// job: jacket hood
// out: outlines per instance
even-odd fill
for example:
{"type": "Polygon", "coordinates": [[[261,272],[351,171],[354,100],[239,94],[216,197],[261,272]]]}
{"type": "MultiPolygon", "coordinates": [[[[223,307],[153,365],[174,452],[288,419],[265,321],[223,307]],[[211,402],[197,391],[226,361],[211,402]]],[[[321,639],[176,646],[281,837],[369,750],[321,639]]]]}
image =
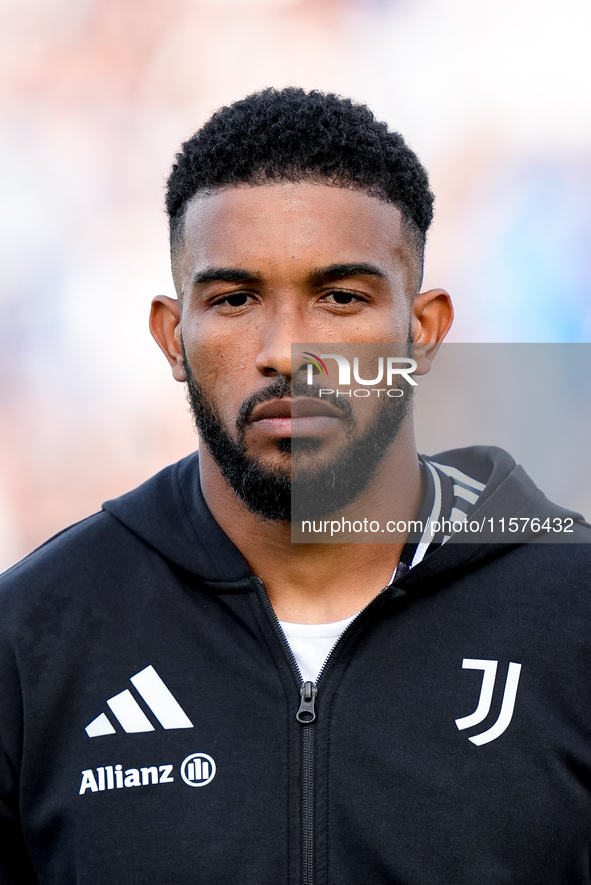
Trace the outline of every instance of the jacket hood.
{"type": "Polygon", "coordinates": [[[553,503],[536,485],[521,466],[503,449],[492,446],[474,446],[439,453],[428,457],[429,461],[456,469],[481,482],[485,487],[467,518],[469,523],[478,523],[478,531],[474,533],[467,529],[454,533],[448,541],[432,554],[424,558],[420,564],[406,573],[400,582],[407,589],[412,585],[427,579],[472,569],[502,555],[524,543],[591,543],[591,528],[581,514],[553,503]],[[566,519],[573,519],[572,532],[567,536],[559,532],[533,531],[531,520],[537,520],[541,523],[547,520],[559,519],[562,526],[566,519]],[[517,520],[518,531],[511,531],[509,521],[512,517],[517,520]]]}
{"type": "MultiPolygon", "coordinates": [[[[104,503],[103,509],[177,566],[197,576],[217,590],[243,589],[251,574],[248,564],[240,552],[216,522],[205,502],[200,485],[198,452],[166,468],[131,492],[104,503]]],[[[508,518],[573,519],[573,533],[568,537],[570,542],[591,542],[591,528],[580,514],[552,503],[507,452],[497,447],[477,446],[443,452],[428,457],[429,461],[459,470],[483,483],[485,487],[469,517],[483,525],[476,537],[466,531],[456,532],[449,541],[405,575],[402,581],[405,585],[446,571],[461,569],[500,555],[518,544],[531,540],[565,542],[561,534],[534,533],[528,523],[525,531],[509,532],[508,518]],[[499,520],[505,517],[505,531],[500,531],[499,520]]]]}
{"type": "Polygon", "coordinates": [[[203,497],[199,476],[199,457],[197,452],[163,470],[129,493],[104,503],[103,508],[167,559],[183,569],[222,589],[244,581],[251,573],[246,560],[214,519],[203,497]]]}

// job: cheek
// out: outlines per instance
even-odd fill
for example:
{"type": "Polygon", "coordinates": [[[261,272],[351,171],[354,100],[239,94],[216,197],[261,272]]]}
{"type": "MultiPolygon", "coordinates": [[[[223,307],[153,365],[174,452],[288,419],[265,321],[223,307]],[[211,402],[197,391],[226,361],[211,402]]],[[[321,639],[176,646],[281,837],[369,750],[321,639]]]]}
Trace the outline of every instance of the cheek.
{"type": "Polygon", "coordinates": [[[247,367],[253,362],[245,351],[244,336],[200,335],[195,334],[184,337],[187,358],[196,381],[203,389],[220,414],[229,424],[233,423],[240,405],[249,392],[247,367]]]}

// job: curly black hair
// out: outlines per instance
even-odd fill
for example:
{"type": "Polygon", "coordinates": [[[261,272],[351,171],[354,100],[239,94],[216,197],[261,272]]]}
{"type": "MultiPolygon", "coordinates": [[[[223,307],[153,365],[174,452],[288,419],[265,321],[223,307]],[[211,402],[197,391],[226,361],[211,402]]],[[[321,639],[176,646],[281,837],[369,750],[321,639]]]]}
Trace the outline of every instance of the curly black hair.
{"type": "Polygon", "coordinates": [[[230,185],[247,184],[254,185],[277,181],[298,181],[306,179],[358,188],[399,207],[421,275],[426,233],[433,217],[433,198],[426,171],[399,133],[389,131],[385,123],[377,121],[368,107],[336,95],[290,87],[280,90],[269,88],[220,109],[181,148],[168,179],[166,201],[170,225],[171,251],[173,255],[182,238],[184,217],[187,204],[196,193],[230,185]]]}

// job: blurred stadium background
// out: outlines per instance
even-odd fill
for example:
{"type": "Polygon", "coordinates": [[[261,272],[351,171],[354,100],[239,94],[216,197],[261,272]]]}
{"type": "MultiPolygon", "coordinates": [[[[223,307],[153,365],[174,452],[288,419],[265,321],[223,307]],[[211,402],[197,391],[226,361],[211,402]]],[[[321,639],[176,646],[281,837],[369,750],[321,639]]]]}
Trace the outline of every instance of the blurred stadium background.
{"type": "MultiPolygon", "coordinates": [[[[175,150],[217,108],[263,86],[298,85],[332,91],[363,101],[407,139],[430,171],[438,204],[427,253],[426,286],[444,285],[454,296],[457,314],[452,342],[590,342],[591,328],[589,221],[591,217],[591,6],[587,0],[360,0],[4,0],[1,30],[2,273],[0,301],[0,570],[54,533],[193,449],[196,443],[180,385],[175,384],[147,329],[148,304],[154,293],[172,294],[162,190],[175,150]]],[[[590,502],[588,471],[576,480],[590,502]]],[[[569,459],[568,433],[559,460],[569,459]]],[[[589,403],[572,400],[574,409],[589,409],[589,403]]]]}

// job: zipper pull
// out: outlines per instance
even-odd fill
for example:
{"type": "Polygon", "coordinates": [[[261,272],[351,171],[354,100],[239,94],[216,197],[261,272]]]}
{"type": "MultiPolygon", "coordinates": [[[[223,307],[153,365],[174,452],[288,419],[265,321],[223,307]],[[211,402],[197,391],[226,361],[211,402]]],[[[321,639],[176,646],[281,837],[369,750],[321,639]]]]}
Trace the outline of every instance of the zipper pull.
{"type": "Polygon", "coordinates": [[[316,719],[315,702],[318,691],[316,684],[310,681],[306,681],[302,685],[300,689],[301,700],[299,709],[296,715],[297,721],[303,724],[308,724],[312,722],[316,719]]]}

